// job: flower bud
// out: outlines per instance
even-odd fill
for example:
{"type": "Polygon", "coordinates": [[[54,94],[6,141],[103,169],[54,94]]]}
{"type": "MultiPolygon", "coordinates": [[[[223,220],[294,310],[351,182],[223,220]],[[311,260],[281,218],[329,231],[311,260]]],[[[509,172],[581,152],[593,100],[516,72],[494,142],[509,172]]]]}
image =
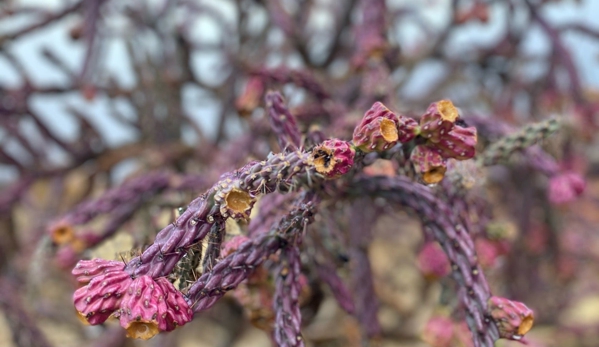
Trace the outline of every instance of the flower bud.
{"type": "Polygon", "coordinates": [[[311,159],[316,171],[328,179],[336,178],[348,172],[353,167],[355,151],[348,142],[336,139],[325,140],[322,144],[317,146],[312,150],[311,159]]]}
{"type": "Polygon", "coordinates": [[[454,127],[455,121],[458,119],[459,115],[458,111],[451,101],[447,100],[440,100],[442,101],[435,102],[430,105],[425,113],[420,120],[420,136],[434,143],[438,143],[442,137],[451,131],[454,127]]]}
{"type": "Polygon", "coordinates": [[[406,143],[415,137],[417,126],[416,121],[410,118],[402,116],[398,116],[386,107],[381,102],[376,102],[365,114],[359,125],[355,128],[352,141],[356,147],[364,152],[381,151],[391,148],[398,142],[406,143]]]}
{"type": "Polygon", "coordinates": [[[488,312],[497,325],[501,337],[506,339],[519,340],[532,328],[534,321],[534,312],[522,303],[509,300],[505,298],[493,296],[488,301],[488,312]]]}
{"type": "Polygon", "coordinates": [[[417,173],[421,175],[423,182],[427,184],[438,184],[443,178],[447,169],[446,159],[429,147],[425,145],[417,145],[411,153],[410,159],[417,173]]]}

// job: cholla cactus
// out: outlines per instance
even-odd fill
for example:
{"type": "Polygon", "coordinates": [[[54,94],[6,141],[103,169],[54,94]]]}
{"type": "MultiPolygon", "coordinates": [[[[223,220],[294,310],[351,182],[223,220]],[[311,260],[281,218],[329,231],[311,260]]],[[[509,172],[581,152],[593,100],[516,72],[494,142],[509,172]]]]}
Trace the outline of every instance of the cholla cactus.
{"type": "Polygon", "coordinates": [[[69,0],[54,6],[40,6],[44,1],[2,1],[0,14],[0,331],[10,331],[15,346],[50,347],[58,323],[77,345],[98,347],[126,345],[125,337],[156,338],[156,345],[187,345],[191,320],[217,321],[222,334],[200,327],[200,334],[216,346],[248,345],[238,303],[274,346],[331,345],[350,346],[414,344],[423,313],[437,312],[421,338],[438,347],[492,347],[499,338],[519,339],[533,321],[526,308],[517,303],[496,304],[505,293],[535,307],[535,318],[555,332],[555,345],[573,345],[578,335],[589,341],[599,340],[599,330],[563,316],[577,313],[599,281],[592,276],[598,254],[594,224],[599,158],[596,154],[599,96],[586,69],[571,53],[570,33],[599,42],[597,29],[579,20],[553,22],[546,14],[555,1],[451,1],[446,11],[405,1],[367,0],[333,1],[287,0],[147,1],[69,0]],[[453,42],[464,24],[484,25],[496,13],[511,23],[483,44],[453,42]],[[543,33],[552,49],[532,55],[520,45],[533,29],[543,33]],[[73,39],[66,47],[46,44],[49,33],[73,39]],[[88,325],[107,324],[106,328],[69,326],[76,314],[88,325]],[[523,77],[522,64],[548,66],[523,77]],[[121,47],[117,55],[105,54],[114,41],[121,47]],[[209,18],[211,36],[197,28],[209,18]],[[448,24],[437,31],[430,18],[448,24]],[[420,39],[411,45],[406,27],[420,39]],[[560,137],[544,141],[559,128],[560,137]],[[77,55],[61,50],[77,47],[77,55]],[[63,309],[70,302],[76,310],[63,309]]]}
{"type": "MultiPolygon", "coordinates": [[[[308,151],[301,150],[299,129],[278,93],[269,93],[266,99],[271,112],[271,124],[286,153],[270,154],[265,161],[253,161],[240,168],[221,175],[220,180],[183,210],[177,220],[158,233],[153,244],[127,263],[103,260],[81,261],[72,271],[80,285],[73,298],[77,311],[89,324],[100,324],[112,316],[118,318],[130,337],[147,339],[161,332],[168,332],[190,321],[194,313],[209,309],[227,292],[235,289],[254,274],[269,273],[264,263],[277,262],[274,284],[264,287],[241,286],[235,295],[252,311],[257,302],[273,302],[260,324],[265,330],[271,331],[278,346],[302,346],[300,296],[306,281],[301,272],[301,246],[305,228],[311,223],[318,203],[329,195],[340,197],[353,194],[382,197],[393,203],[410,207],[427,223],[426,228],[437,243],[427,242],[418,257],[419,266],[428,278],[438,278],[450,273],[459,285],[459,298],[465,310],[475,347],[490,346],[499,336],[515,338],[528,327],[529,316],[518,316],[524,320],[518,324],[509,313],[505,318],[493,299],[487,303],[491,295],[476,255],[475,243],[467,230],[474,228],[466,215],[468,202],[455,200],[463,199],[469,188],[458,184],[462,180],[454,179],[445,185],[446,199],[435,198],[427,188],[396,174],[378,175],[371,169],[367,175],[355,175],[366,165],[388,155],[394,145],[401,142],[406,155],[398,165],[404,165],[407,157],[426,183],[438,183],[444,178],[448,159],[465,160],[473,156],[477,138],[475,129],[457,125],[458,112],[451,102],[445,100],[431,104],[419,125],[412,119],[394,114],[378,101],[355,129],[353,143],[337,139],[324,140],[308,151]],[[227,218],[248,221],[257,198],[274,192],[290,195],[269,197],[261,207],[275,210],[260,212],[249,236],[241,235],[224,244],[227,218]],[[201,274],[195,279],[173,270],[186,257],[203,257],[201,274]],[[269,214],[284,211],[288,205],[294,208],[273,225],[269,214]],[[205,253],[187,252],[203,242],[208,242],[205,253]],[[171,281],[190,281],[176,289],[171,281]],[[484,320],[488,311],[498,326],[484,320]],[[263,300],[268,292],[273,294],[273,300],[263,300]],[[284,120],[276,115],[280,112],[288,114],[284,120]],[[453,211],[449,205],[453,201],[457,204],[453,211]],[[300,195],[290,191],[303,191],[300,195]],[[330,183],[337,180],[344,184],[330,183]]],[[[382,330],[377,318],[378,305],[372,302],[375,292],[372,269],[365,251],[369,233],[364,230],[370,228],[379,214],[365,211],[370,204],[354,203],[356,209],[350,230],[350,254],[355,275],[351,282],[360,289],[350,293],[332,268],[321,272],[329,286],[335,289],[338,302],[344,310],[356,315],[367,338],[377,339],[382,330]]],[[[71,240],[69,235],[57,235],[57,239],[71,240]]],[[[198,267],[199,258],[188,262],[198,267]]],[[[195,275],[196,269],[186,269],[195,275]]]]}

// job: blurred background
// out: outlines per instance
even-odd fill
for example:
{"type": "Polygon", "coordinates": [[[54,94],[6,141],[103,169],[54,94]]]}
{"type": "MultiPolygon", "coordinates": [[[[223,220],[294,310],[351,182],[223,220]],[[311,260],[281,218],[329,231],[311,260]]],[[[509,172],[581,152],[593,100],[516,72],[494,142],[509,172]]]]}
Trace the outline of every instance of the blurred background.
{"type": "MultiPolygon", "coordinates": [[[[2,0],[0,8],[0,346],[268,346],[271,340],[252,312],[231,297],[177,331],[145,342],[125,340],[119,326],[91,327],[79,323],[70,299],[75,286],[69,274],[77,259],[101,256],[112,260],[151,241],[156,232],[173,220],[175,212],[216,181],[221,173],[280,150],[265,117],[263,95],[267,89],[281,90],[304,133],[316,130],[348,140],[355,123],[376,99],[407,115],[418,116],[431,102],[448,97],[460,110],[465,121],[478,127],[482,147],[529,123],[557,116],[565,121],[558,134],[534,148],[542,156],[525,156],[472,174],[478,194],[486,203],[484,225],[487,234],[501,235],[478,244],[493,290],[527,303],[536,313],[536,326],[530,334],[530,346],[596,346],[599,339],[599,238],[596,230],[599,220],[599,150],[597,136],[599,101],[599,1],[584,0],[126,0],[2,0]],[[55,233],[66,222],[68,236],[55,233]],[[88,203],[104,196],[103,203],[88,203]]],[[[447,317],[448,279],[430,279],[417,259],[423,243],[420,223],[404,212],[378,219],[369,250],[380,307],[378,314],[382,332],[373,343],[385,346],[443,346],[430,337],[431,317],[447,317]],[[405,225],[400,232],[392,229],[400,220],[405,225]]],[[[336,306],[329,289],[314,283],[312,305],[306,306],[304,334],[310,346],[361,346],[356,320],[336,306]]],[[[468,346],[467,339],[454,338],[447,346],[468,346]]],[[[244,226],[231,225],[230,234],[243,232],[244,226]]],[[[518,343],[498,342],[502,347],[518,343]]]]}

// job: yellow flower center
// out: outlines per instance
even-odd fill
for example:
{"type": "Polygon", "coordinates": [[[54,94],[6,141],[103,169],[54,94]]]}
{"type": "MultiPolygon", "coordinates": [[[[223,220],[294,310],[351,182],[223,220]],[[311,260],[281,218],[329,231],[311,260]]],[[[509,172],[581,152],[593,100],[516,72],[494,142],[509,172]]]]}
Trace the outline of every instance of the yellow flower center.
{"type": "Polygon", "coordinates": [[[438,110],[441,115],[442,119],[453,123],[454,122],[456,121],[459,115],[457,109],[450,100],[442,100],[438,102],[437,107],[438,110]]]}
{"type": "Polygon", "coordinates": [[[385,141],[390,142],[394,142],[398,140],[398,130],[395,122],[386,118],[385,118],[381,120],[380,126],[380,130],[381,134],[385,140],[385,141]]]}
{"type": "Polygon", "coordinates": [[[227,195],[225,199],[226,205],[230,210],[236,213],[244,213],[251,208],[252,199],[250,195],[246,192],[240,189],[234,188],[227,195]]]}

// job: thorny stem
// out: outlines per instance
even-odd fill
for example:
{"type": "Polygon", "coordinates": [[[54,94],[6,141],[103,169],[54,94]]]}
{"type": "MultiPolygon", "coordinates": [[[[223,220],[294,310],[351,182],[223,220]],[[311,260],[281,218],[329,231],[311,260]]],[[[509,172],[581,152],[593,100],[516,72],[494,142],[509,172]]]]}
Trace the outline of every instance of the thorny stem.
{"type": "Polygon", "coordinates": [[[223,185],[229,185],[238,184],[240,189],[252,196],[271,193],[275,191],[286,192],[300,185],[310,185],[318,179],[310,163],[309,153],[296,151],[287,154],[271,155],[266,161],[258,162],[253,162],[236,171],[223,175],[223,178],[205,193],[191,202],[185,211],[177,220],[160,231],[157,235],[154,243],[139,256],[133,259],[127,264],[126,271],[135,276],[146,274],[156,278],[167,275],[186,252],[189,247],[205,238],[215,223],[223,223],[228,217],[221,214],[221,206],[215,202],[215,196],[223,189],[223,185]]]}
{"type": "Polygon", "coordinates": [[[188,290],[187,297],[195,312],[203,311],[213,306],[215,302],[227,292],[235,288],[271,255],[288,244],[294,242],[311,222],[317,203],[316,196],[307,193],[301,203],[279,221],[277,225],[273,227],[269,233],[262,234],[241,244],[237,250],[221,260],[208,272],[203,274],[188,290]]]}

